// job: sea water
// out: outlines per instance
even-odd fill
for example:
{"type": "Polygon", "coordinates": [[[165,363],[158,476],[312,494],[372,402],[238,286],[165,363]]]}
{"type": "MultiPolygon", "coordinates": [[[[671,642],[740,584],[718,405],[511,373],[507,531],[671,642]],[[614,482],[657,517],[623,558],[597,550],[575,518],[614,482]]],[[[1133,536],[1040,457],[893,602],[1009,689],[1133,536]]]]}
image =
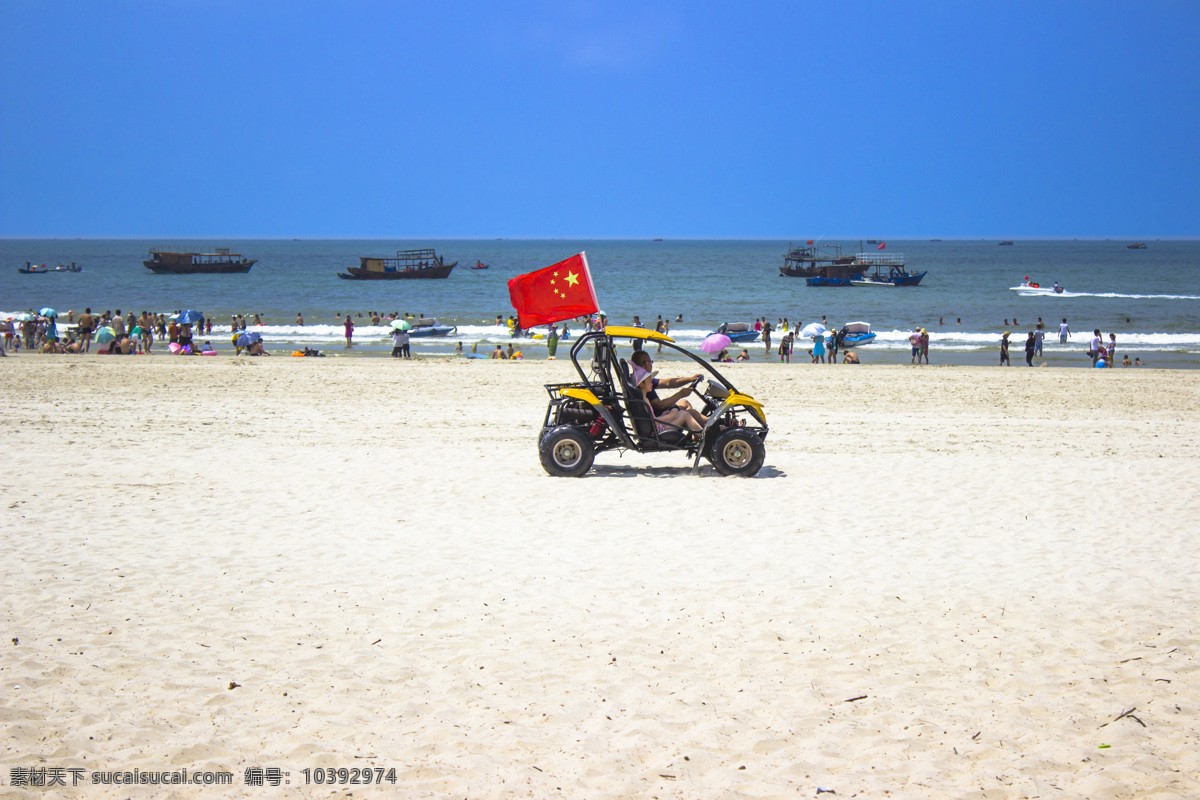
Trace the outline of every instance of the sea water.
{"type": "MultiPolygon", "coordinates": [[[[917,288],[807,287],[804,280],[779,275],[789,243],[785,240],[138,240],[0,240],[0,316],[50,305],[63,313],[107,310],[169,312],[191,307],[214,321],[212,340],[225,347],[232,314],[259,315],[268,350],[287,351],[300,346],[318,347],[333,355],[389,353],[389,327],[369,325],[368,312],[421,315],[458,328],[448,339],[414,338],[415,354],[449,354],[458,342],[481,353],[513,341],[495,319],[512,315],[507,280],[586,250],[600,306],[613,324],[629,325],[636,314],[651,329],[661,315],[680,344],[693,349],[722,322],[752,322],[758,318],[791,323],[867,321],[879,338],[859,350],[864,361],[908,363],[908,336],[916,326],[929,330],[933,362],[994,363],[1001,333],[1010,330],[1013,361],[1022,361],[1024,339],[1040,317],[1046,332],[1046,357],[1053,365],[1082,366],[1092,363],[1083,354],[1094,328],[1117,334],[1118,350],[1157,366],[1200,366],[1200,241],[1147,239],[1147,249],[1128,249],[1129,240],[1017,240],[1011,247],[992,240],[887,240],[884,254],[903,253],[909,270],[929,273],[917,288]],[[459,267],[445,280],[353,281],[336,277],[364,256],[391,256],[397,250],[430,247],[459,267]],[[221,246],[258,260],[249,273],[225,275],[168,275],[152,273],[141,264],[153,245],[209,251],[221,246]],[[1056,281],[1067,290],[1061,295],[1023,296],[1010,290],[1027,277],[1047,287],[1056,281]],[[74,262],[83,268],[80,273],[18,274],[27,261],[51,265],[74,262]],[[340,315],[355,315],[354,347],[347,353],[340,315]],[[1073,334],[1066,347],[1058,345],[1058,326],[1065,317],[1073,334]],[[486,271],[469,269],[477,260],[490,266],[486,271]]],[[[821,244],[841,244],[843,253],[878,252],[876,245],[854,240],[821,240],[821,244]]],[[[543,340],[523,337],[513,343],[530,357],[545,357],[543,340]]],[[[742,345],[758,359],[766,357],[762,342],[742,345]]],[[[794,359],[804,361],[807,342],[797,342],[794,359]]]]}

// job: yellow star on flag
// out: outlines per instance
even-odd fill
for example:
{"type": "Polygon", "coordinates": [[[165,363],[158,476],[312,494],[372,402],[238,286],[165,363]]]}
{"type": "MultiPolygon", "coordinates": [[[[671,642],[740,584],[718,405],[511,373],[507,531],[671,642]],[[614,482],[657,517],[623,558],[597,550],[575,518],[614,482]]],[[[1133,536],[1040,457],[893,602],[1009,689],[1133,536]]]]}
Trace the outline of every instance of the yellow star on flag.
{"type": "Polygon", "coordinates": [[[573,286],[578,284],[578,275],[569,271],[566,279],[569,284],[573,286]]]}

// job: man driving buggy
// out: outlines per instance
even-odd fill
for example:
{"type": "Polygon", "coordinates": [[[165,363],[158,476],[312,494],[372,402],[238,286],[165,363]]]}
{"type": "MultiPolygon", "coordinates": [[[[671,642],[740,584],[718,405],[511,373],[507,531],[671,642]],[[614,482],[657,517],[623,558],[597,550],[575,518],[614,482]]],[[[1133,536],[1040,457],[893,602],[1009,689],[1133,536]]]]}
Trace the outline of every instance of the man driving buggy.
{"type": "MultiPolygon", "coordinates": [[[[671,409],[678,409],[686,413],[702,427],[709,419],[692,407],[686,397],[692,390],[694,384],[704,377],[698,373],[691,376],[667,379],[651,378],[651,387],[645,394],[653,409],[656,417],[664,418],[671,409]],[[672,389],[679,388],[680,390],[666,398],[660,398],[657,392],[657,388],[672,389]]],[[[648,373],[653,371],[653,361],[648,352],[644,350],[639,350],[631,355],[631,362],[648,373]]]]}

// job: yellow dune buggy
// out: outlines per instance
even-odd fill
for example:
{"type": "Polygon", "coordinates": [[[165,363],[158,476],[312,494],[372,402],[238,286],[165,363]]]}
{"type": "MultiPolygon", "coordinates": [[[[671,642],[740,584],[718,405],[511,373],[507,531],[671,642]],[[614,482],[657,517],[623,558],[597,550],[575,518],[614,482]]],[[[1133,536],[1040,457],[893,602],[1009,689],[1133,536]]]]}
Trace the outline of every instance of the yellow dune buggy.
{"type": "Polygon", "coordinates": [[[545,385],[551,398],[538,443],[541,464],[551,476],[581,477],[591,468],[596,454],[610,450],[628,450],[636,452],[679,451],[694,459],[693,466],[698,466],[701,458],[707,458],[721,475],[754,476],[763,465],[768,427],[761,403],[740,392],[707,361],[679,346],[667,335],[639,328],[609,326],[606,330],[582,334],[570,350],[570,358],[580,377],[580,382],[545,385]],[[631,379],[632,366],[617,354],[614,339],[627,339],[658,343],[685,356],[708,372],[707,386],[701,391],[702,378],[692,383],[689,391],[700,400],[692,403],[709,421],[699,432],[657,421],[652,407],[631,379]]]}

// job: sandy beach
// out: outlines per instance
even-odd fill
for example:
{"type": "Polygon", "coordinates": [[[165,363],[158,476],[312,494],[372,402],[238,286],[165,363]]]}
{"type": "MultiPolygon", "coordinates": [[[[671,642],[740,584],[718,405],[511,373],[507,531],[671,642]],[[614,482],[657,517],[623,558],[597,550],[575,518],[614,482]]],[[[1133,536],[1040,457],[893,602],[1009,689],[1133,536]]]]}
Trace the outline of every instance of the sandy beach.
{"type": "Polygon", "coordinates": [[[0,361],[4,466],[0,514],[2,794],[10,798],[124,797],[787,798],[1193,798],[1200,794],[1200,561],[1194,539],[1200,496],[1200,380],[1193,370],[1087,370],[961,367],[731,365],[737,386],[765,403],[770,427],[765,468],[753,479],[729,479],[672,455],[604,454],[584,479],[549,478],[535,449],[550,383],[572,379],[571,363],[443,360],[21,356],[0,361]],[[12,786],[12,769],[232,771],[232,786],[12,786]],[[315,785],[312,769],[394,768],[395,785],[315,785]],[[249,767],[280,768],[286,788],[245,785],[249,767]]]}

